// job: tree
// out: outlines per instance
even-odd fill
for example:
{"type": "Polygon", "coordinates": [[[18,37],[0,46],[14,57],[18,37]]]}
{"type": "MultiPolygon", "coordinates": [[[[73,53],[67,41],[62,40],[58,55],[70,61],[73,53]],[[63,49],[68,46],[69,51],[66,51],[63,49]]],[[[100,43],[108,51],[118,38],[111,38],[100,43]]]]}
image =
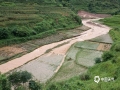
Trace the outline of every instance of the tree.
{"type": "Polygon", "coordinates": [[[9,81],[13,84],[12,85],[16,86],[15,87],[16,89],[19,85],[19,84],[23,83],[23,84],[29,81],[32,77],[32,76],[29,72],[25,71],[20,71],[18,72],[14,72],[8,76],[9,81]]]}
{"type": "Polygon", "coordinates": [[[9,32],[7,28],[0,28],[0,39],[7,39],[9,36],[9,32]]]}
{"type": "Polygon", "coordinates": [[[40,83],[33,81],[35,80],[30,80],[32,81],[29,81],[29,88],[32,90],[42,90],[42,85],[40,83]]]}
{"type": "Polygon", "coordinates": [[[28,79],[29,81],[32,77],[32,75],[26,71],[22,71],[24,72],[21,72],[21,79],[22,83],[24,83],[28,82],[28,79]]]}
{"type": "Polygon", "coordinates": [[[11,85],[18,85],[16,84],[21,83],[21,79],[20,81],[21,76],[20,72],[14,72],[8,76],[9,81],[13,84],[11,85]]]}
{"type": "Polygon", "coordinates": [[[120,42],[118,42],[114,44],[111,49],[114,51],[119,52],[120,52],[120,42]]]}
{"type": "Polygon", "coordinates": [[[106,52],[104,52],[102,56],[103,61],[107,61],[113,58],[114,56],[112,52],[108,51],[106,52]]]}
{"type": "Polygon", "coordinates": [[[95,63],[100,63],[101,62],[101,58],[95,58],[95,63]]]}
{"type": "Polygon", "coordinates": [[[75,14],[71,14],[71,16],[76,22],[77,20],[77,22],[79,25],[83,23],[82,22],[80,16],[79,16],[75,14]]]}
{"type": "Polygon", "coordinates": [[[17,27],[13,28],[12,33],[14,36],[19,37],[25,37],[30,35],[30,31],[27,27],[23,26],[21,27],[17,27]]]}
{"type": "Polygon", "coordinates": [[[0,90],[11,90],[11,86],[10,82],[9,82],[7,77],[4,75],[0,75],[0,90]]]}

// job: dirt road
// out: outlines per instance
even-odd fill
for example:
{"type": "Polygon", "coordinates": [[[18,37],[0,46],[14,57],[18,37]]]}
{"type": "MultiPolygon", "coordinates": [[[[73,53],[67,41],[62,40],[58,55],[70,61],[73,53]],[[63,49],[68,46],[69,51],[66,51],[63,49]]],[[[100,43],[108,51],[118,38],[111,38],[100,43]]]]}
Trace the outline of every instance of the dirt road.
{"type": "Polygon", "coordinates": [[[83,23],[84,25],[89,27],[93,29],[89,29],[89,30],[84,32],[79,36],[69,39],[54,43],[46,45],[43,46],[37,49],[32,52],[22,56],[22,57],[17,58],[8,62],[4,64],[0,65],[0,72],[2,73],[6,73],[16,68],[21,66],[30,61],[36,58],[41,56],[42,55],[47,51],[45,50],[51,49],[53,50],[50,52],[49,51],[50,54],[54,53],[56,54],[65,55],[67,51],[73,43],[77,42],[78,41],[82,41],[97,37],[98,36],[108,33],[110,29],[109,27],[102,25],[94,25],[86,22],[91,22],[93,20],[99,20],[97,19],[86,19],[88,20],[83,20],[83,23]],[[64,43],[66,42],[70,42],[66,44],[56,48],[54,48],[56,46],[60,44],[64,43]],[[51,48],[53,48],[55,49],[53,49],[51,48]]]}

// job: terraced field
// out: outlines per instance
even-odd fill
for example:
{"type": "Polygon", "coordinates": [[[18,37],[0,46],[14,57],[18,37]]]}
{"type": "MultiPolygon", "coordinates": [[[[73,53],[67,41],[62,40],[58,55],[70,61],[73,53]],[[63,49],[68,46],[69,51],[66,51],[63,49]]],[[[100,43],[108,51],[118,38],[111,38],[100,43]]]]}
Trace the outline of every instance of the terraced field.
{"type": "Polygon", "coordinates": [[[83,41],[85,42],[80,42],[76,43],[75,47],[80,48],[84,48],[91,49],[95,50],[98,46],[100,44],[95,42],[83,41]]]}
{"type": "Polygon", "coordinates": [[[60,15],[66,16],[71,15],[69,14],[73,12],[69,9],[64,7],[62,8],[63,7],[48,6],[32,5],[24,5],[22,8],[21,5],[17,4],[16,6],[12,7],[10,7],[0,6],[0,26],[13,25],[13,24],[16,25],[14,24],[18,25],[22,25],[27,24],[27,25],[31,24],[30,25],[35,23],[38,22],[42,21],[44,18],[42,17],[46,16],[55,17],[53,18],[58,17],[62,16],[60,15]]]}
{"type": "Polygon", "coordinates": [[[17,71],[21,70],[30,72],[33,76],[34,78],[35,79],[36,79],[43,83],[45,82],[53,76],[57,68],[60,64],[61,63],[64,56],[62,55],[53,54],[49,56],[49,54],[46,54],[38,58],[33,61],[26,64],[27,65],[22,66],[14,71],[18,70],[17,71]]]}
{"type": "Polygon", "coordinates": [[[106,35],[102,35],[98,37],[92,39],[89,41],[98,42],[111,44],[113,43],[113,41],[109,34],[104,34],[106,35]]]}
{"type": "Polygon", "coordinates": [[[57,81],[57,82],[66,80],[74,76],[76,76],[86,72],[87,70],[87,68],[92,67],[94,64],[95,66],[95,59],[97,58],[101,58],[102,55],[104,51],[108,51],[111,47],[112,39],[108,36],[110,35],[103,35],[87,41],[77,42],[71,46],[71,47],[66,54],[66,57],[64,62],[62,66],[56,75],[52,78],[51,82],[53,82],[57,81]],[[106,39],[105,37],[109,37],[106,39]],[[100,43],[103,42],[105,43],[100,43]],[[103,36],[104,36],[103,38],[102,36],[103,36]],[[94,41],[95,40],[97,41],[94,41]]]}
{"type": "Polygon", "coordinates": [[[89,50],[84,49],[82,50],[77,53],[76,62],[77,64],[82,65],[86,67],[90,67],[94,65],[95,63],[95,59],[97,58],[101,58],[101,56],[103,53],[103,52],[91,50],[87,49],[89,50]]]}

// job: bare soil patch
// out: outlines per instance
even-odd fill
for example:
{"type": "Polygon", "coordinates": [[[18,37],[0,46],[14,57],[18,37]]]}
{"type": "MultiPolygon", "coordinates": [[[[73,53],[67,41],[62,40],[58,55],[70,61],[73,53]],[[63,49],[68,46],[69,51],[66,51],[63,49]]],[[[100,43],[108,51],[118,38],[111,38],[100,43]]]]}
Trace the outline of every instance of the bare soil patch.
{"type": "Polygon", "coordinates": [[[86,22],[88,23],[95,26],[102,27],[102,25],[98,23],[90,22],[86,22]]]}
{"type": "Polygon", "coordinates": [[[97,49],[97,50],[102,51],[106,51],[110,50],[111,46],[111,44],[100,43],[97,49]]]}
{"type": "Polygon", "coordinates": [[[78,14],[79,16],[86,19],[90,19],[99,18],[103,18],[111,16],[112,15],[104,14],[96,14],[84,11],[79,11],[78,14]]]}
{"type": "Polygon", "coordinates": [[[5,58],[3,59],[8,58],[15,55],[26,51],[25,49],[17,47],[18,46],[5,46],[7,47],[0,48],[0,57],[1,57],[5,58]]]}

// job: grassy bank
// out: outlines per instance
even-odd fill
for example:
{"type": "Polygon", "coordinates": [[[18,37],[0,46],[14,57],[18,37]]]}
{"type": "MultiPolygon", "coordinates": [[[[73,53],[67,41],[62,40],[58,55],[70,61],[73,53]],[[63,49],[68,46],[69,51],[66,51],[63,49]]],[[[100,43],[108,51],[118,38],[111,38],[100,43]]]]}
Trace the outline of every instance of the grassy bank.
{"type": "Polygon", "coordinates": [[[109,32],[111,36],[115,42],[120,42],[120,24],[119,26],[120,20],[120,15],[116,15],[114,16],[100,20],[104,23],[103,24],[109,25],[108,26],[112,27],[112,30],[109,32]]]}

